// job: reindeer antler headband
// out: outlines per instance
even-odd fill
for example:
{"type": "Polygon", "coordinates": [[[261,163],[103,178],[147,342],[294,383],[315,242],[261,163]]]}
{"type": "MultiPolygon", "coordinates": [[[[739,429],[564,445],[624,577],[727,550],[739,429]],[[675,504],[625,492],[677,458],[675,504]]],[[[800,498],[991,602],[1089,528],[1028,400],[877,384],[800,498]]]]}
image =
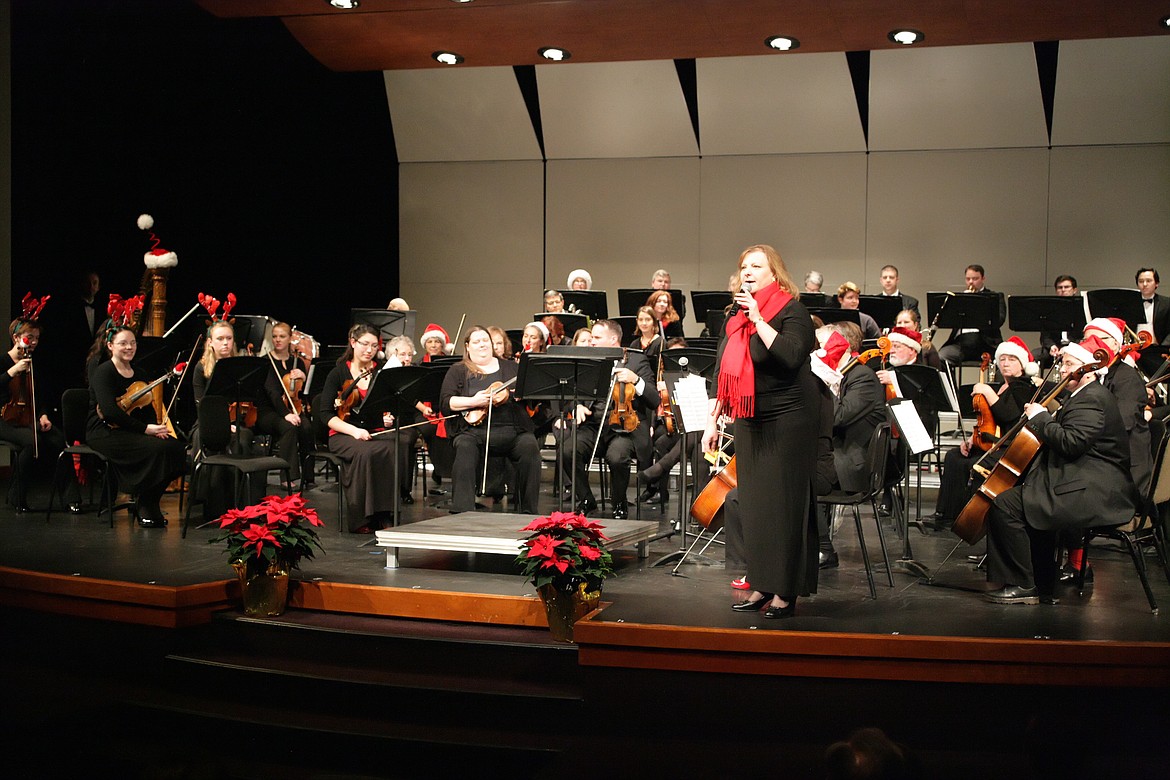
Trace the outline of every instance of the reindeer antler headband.
{"type": "Polygon", "coordinates": [[[50,299],[51,295],[47,295],[39,299],[33,296],[31,292],[26,292],[21,301],[22,312],[21,316],[14,320],[10,329],[13,336],[18,330],[26,324],[33,324],[37,323],[38,318],[45,305],[50,299]]]}

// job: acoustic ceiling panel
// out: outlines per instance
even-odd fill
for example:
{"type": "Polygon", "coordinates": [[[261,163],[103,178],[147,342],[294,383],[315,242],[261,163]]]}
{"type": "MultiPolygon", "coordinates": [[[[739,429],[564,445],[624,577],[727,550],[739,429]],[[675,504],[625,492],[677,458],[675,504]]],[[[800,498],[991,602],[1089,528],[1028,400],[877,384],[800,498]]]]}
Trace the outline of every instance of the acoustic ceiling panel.
{"type": "Polygon", "coordinates": [[[536,71],[546,154],[549,159],[580,159],[695,156],[698,152],[693,127],[673,61],[645,61],[617,63],[562,64],[536,67],[536,71]]]}
{"type": "Polygon", "coordinates": [[[1049,145],[1034,48],[1031,44],[998,44],[895,51],[876,51],[871,54],[869,142],[871,151],[1024,147],[1049,145]]]}
{"type": "Polygon", "coordinates": [[[403,162],[442,161],[524,160],[542,159],[533,126],[513,70],[509,67],[453,70],[420,70],[384,71],[384,78],[399,160],[403,162]]]}
{"type": "Polygon", "coordinates": [[[1170,36],[1079,41],[1065,41],[1060,44],[1054,104],[1052,141],[1054,145],[1071,145],[1137,143],[1161,143],[1170,141],[1170,36]]]}
{"type": "Polygon", "coordinates": [[[696,62],[700,142],[703,155],[738,155],[865,151],[865,140],[846,57],[843,53],[823,53],[704,59],[696,62]]]}

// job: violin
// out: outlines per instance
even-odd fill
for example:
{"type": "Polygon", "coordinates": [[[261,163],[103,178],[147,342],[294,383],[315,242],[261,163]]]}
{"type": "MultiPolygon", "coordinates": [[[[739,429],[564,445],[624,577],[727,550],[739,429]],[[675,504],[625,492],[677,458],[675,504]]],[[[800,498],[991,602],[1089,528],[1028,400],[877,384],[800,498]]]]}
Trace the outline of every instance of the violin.
{"type": "Polygon", "coordinates": [[[173,438],[177,438],[174,428],[168,416],[166,407],[161,404],[161,394],[153,391],[173,376],[179,375],[185,366],[184,364],[170,371],[158,378],[149,382],[139,380],[131,383],[127,389],[117,400],[117,404],[122,411],[128,414],[134,410],[150,407],[153,409],[156,423],[167,426],[168,434],[173,438]]]}
{"type": "Polygon", "coordinates": [[[18,345],[19,360],[30,359],[28,372],[22,372],[9,379],[9,391],[10,399],[0,410],[0,418],[14,427],[31,427],[34,431],[34,438],[37,426],[34,424],[37,419],[34,394],[35,384],[31,358],[32,348],[23,337],[18,345]]]}
{"type": "MultiPolygon", "coordinates": [[[[657,412],[660,419],[662,419],[664,426],[668,434],[673,434],[675,430],[675,424],[674,415],[671,407],[669,393],[667,389],[663,388],[658,390],[660,402],[657,412]]],[[[662,351],[659,351],[658,360],[657,382],[661,384],[663,377],[663,358],[662,351]]]]}
{"type": "MultiPolygon", "coordinates": [[[[615,381],[611,393],[611,409],[608,419],[609,426],[613,429],[629,433],[637,429],[640,422],[634,406],[634,402],[636,395],[636,388],[634,383],[624,383],[615,381]]],[[[623,349],[622,365],[625,366],[628,362],[628,352],[623,349]]]]}
{"type": "Polygon", "coordinates": [[[228,406],[229,417],[234,423],[238,420],[245,427],[251,428],[255,426],[257,419],[257,410],[255,404],[250,401],[242,401],[240,402],[231,402],[228,406]]]}
{"type": "Polygon", "coordinates": [[[509,380],[493,382],[487,389],[489,396],[489,406],[470,409],[463,412],[463,416],[468,425],[473,426],[481,425],[486,420],[488,413],[488,408],[497,406],[507,401],[510,396],[508,388],[516,382],[518,378],[513,378],[509,380]]]}
{"type": "Polygon", "coordinates": [[[357,392],[359,383],[373,374],[377,366],[372,366],[363,371],[349,383],[342,388],[334,402],[336,416],[344,422],[354,406],[362,396],[357,392]]]}
{"type": "Polygon", "coordinates": [[[297,388],[297,383],[305,380],[291,377],[291,371],[281,376],[281,383],[284,388],[284,401],[288,410],[292,413],[299,415],[303,413],[304,407],[304,402],[297,388]]]}
{"type": "MultiPolygon", "coordinates": [[[[973,434],[972,447],[985,453],[1000,436],[1000,430],[991,412],[991,405],[981,393],[975,393],[972,398],[972,404],[977,416],[977,420],[973,434]]],[[[989,382],[989,369],[991,362],[991,354],[986,352],[981,355],[981,364],[978,382],[985,384],[989,382]]]]}

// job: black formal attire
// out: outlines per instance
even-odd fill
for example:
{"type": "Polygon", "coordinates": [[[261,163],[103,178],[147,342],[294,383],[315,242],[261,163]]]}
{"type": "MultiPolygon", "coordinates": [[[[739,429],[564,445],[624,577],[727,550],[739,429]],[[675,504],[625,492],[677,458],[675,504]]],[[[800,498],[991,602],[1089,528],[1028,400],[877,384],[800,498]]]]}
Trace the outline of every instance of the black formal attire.
{"type": "Polygon", "coordinates": [[[901,308],[904,310],[911,310],[917,312],[919,311],[919,300],[913,296],[900,292],[893,295],[888,295],[883,292],[877,294],[883,297],[896,297],[901,299],[901,308]]]}
{"type": "MultiPolygon", "coordinates": [[[[55,425],[47,431],[40,431],[39,418],[50,410],[38,385],[35,400],[36,414],[31,426],[19,426],[0,419],[0,439],[20,447],[15,455],[17,467],[14,471],[9,493],[9,503],[16,507],[27,508],[27,491],[31,480],[34,463],[34,425],[37,453],[42,463],[54,463],[65,445],[64,435],[55,425]]],[[[0,409],[12,400],[12,378],[6,373],[16,364],[7,351],[0,355],[0,409]]],[[[76,483],[70,480],[70,501],[77,501],[76,483]]],[[[24,373],[23,388],[30,388],[29,375],[24,373]]],[[[26,402],[32,401],[24,390],[26,402]]],[[[27,413],[32,418],[31,403],[27,413]]]]}
{"type": "MultiPolygon", "coordinates": [[[[342,458],[345,463],[341,477],[348,503],[350,531],[365,525],[378,525],[393,513],[395,505],[393,471],[396,465],[395,457],[396,443],[393,436],[381,436],[367,440],[359,440],[348,434],[329,429],[328,449],[342,458]]],[[[353,407],[358,409],[367,391],[356,388],[349,363],[343,363],[330,371],[314,406],[314,418],[327,428],[329,421],[337,416],[336,402],[343,390],[360,395],[353,407]]],[[[369,379],[370,386],[375,381],[377,370],[376,366],[369,379]]]]}
{"type": "MultiPolygon", "coordinates": [[[[739,509],[750,582],[760,592],[776,594],[787,601],[816,592],[818,570],[817,527],[814,485],[818,449],[806,445],[817,439],[820,426],[821,384],[810,369],[809,355],[815,344],[811,318],[806,308],[794,298],[768,321],[778,332],[770,348],[755,333],[749,337],[748,350],[754,369],[755,406],[752,416],[735,420],[739,509]]],[[[723,353],[727,345],[726,328],[718,350],[716,366],[722,366],[723,353]]]]}
{"type": "MultiPolygon", "coordinates": [[[[43,317],[46,327],[42,335],[41,348],[54,355],[56,359],[46,363],[43,381],[53,407],[58,406],[62,394],[65,389],[85,386],[86,357],[107,317],[105,305],[96,298],[91,305],[76,296],[67,301],[58,301],[55,295],[52,304],[45,309],[43,317]]],[[[42,382],[42,377],[38,375],[38,382],[42,382]]]]}
{"type": "Polygon", "coordinates": [[[874,431],[886,418],[885,407],[885,392],[874,371],[864,364],[857,363],[845,375],[834,403],[832,430],[832,448],[837,480],[843,490],[857,492],[868,489],[870,476],[866,469],[869,445],[874,431]]]}
{"type": "Polygon", "coordinates": [[[254,428],[255,433],[270,436],[274,442],[273,453],[290,464],[290,480],[300,480],[301,472],[300,440],[306,436],[311,442],[312,432],[306,420],[301,426],[294,425],[285,418],[289,411],[285,401],[281,381],[270,368],[266,375],[262,394],[255,401],[257,416],[254,428]]]}
{"type": "Polygon", "coordinates": [[[951,331],[947,341],[939,351],[940,358],[947,363],[956,364],[962,361],[978,361],[985,352],[993,353],[1002,341],[1001,328],[1006,319],[1006,300],[1003,294],[986,288],[974,293],[959,293],[973,295],[994,296],[998,297],[998,314],[991,326],[965,332],[955,329],[951,331]]]}
{"type": "Polygon", "coordinates": [[[1092,381],[1076,389],[1054,416],[1042,411],[1025,425],[1045,445],[1021,484],[1004,491],[995,498],[988,519],[988,580],[1025,588],[1036,587],[1041,594],[1052,594],[1056,579],[1055,540],[1058,531],[1125,522],[1132,518],[1138,499],[1130,474],[1128,436],[1114,397],[1098,382],[1092,381]]]}
{"type": "Polygon", "coordinates": [[[635,335],[629,342],[627,346],[633,349],[641,350],[649,363],[656,369],[658,360],[664,346],[665,340],[662,336],[656,338],[647,346],[643,346],[640,335],[635,335]]]}
{"type": "MultiPolygon", "coordinates": [[[[454,451],[451,512],[472,511],[475,507],[475,497],[483,472],[485,446],[489,455],[506,457],[513,467],[521,513],[537,514],[541,465],[538,444],[533,434],[534,426],[525,408],[511,398],[491,408],[490,436],[487,420],[471,427],[461,415],[448,420],[447,428],[454,451]]],[[[440,403],[444,414],[454,414],[449,402],[454,396],[469,397],[497,382],[508,382],[518,376],[518,364],[504,359],[497,359],[499,369],[492,373],[474,374],[464,362],[454,364],[448,370],[442,386],[440,403]]]]}
{"type": "Polygon", "coordinates": [[[146,425],[156,423],[152,409],[148,408],[128,414],[118,406],[117,400],[135,381],[152,381],[136,371],[131,378],[122,377],[112,359],[95,367],[90,379],[90,396],[86,443],[109,461],[121,487],[137,497],[140,505],[149,510],[157,510],[159,500],[169,483],[185,473],[187,466],[185,445],[174,438],[162,438],[146,435],[146,425]]]}
{"type": "Polygon", "coordinates": [[[661,321],[660,324],[664,340],[677,337],[684,337],[684,329],[681,320],[671,322],[661,321]]]}
{"type": "Polygon", "coordinates": [[[1148,487],[1153,470],[1150,428],[1145,416],[1145,408],[1148,401],[1145,386],[1136,369],[1123,360],[1117,360],[1100,383],[1115,396],[1129,439],[1131,476],[1137,489],[1144,494],[1148,487]]]}
{"type": "Polygon", "coordinates": [[[1151,325],[1156,343],[1165,345],[1170,343],[1170,298],[1156,293],[1151,297],[1152,305],[1143,298],[1143,311],[1145,315],[1145,322],[1151,325]]]}
{"type": "Polygon", "coordinates": [[[258,414],[257,428],[259,432],[273,434],[277,439],[277,455],[289,461],[291,469],[290,476],[294,481],[302,475],[309,478],[309,460],[315,448],[315,439],[311,419],[311,408],[303,396],[306,387],[303,383],[298,386],[293,398],[302,400],[301,424],[293,427],[283,416],[289,412],[285,399],[283,377],[295,368],[305,372],[304,361],[294,353],[282,360],[272,356],[277,369],[265,383],[265,393],[272,409],[279,413],[279,420],[294,431],[291,445],[287,440],[286,428],[278,424],[275,429],[270,429],[258,414]],[[279,371],[280,379],[275,375],[279,371]]]}
{"type": "MultiPolygon", "coordinates": [[[[983,450],[972,448],[965,457],[956,446],[948,451],[944,458],[935,516],[938,521],[948,526],[959,514],[983,481],[982,477],[971,472],[972,467],[984,454],[983,450]]],[[[1024,404],[1030,401],[1035,393],[1035,385],[1025,377],[1013,377],[1007,381],[1007,389],[999,395],[999,400],[990,406],[991,413],[1002,434],[1019,421],[1023,413],[1024,404]]],[[[1006,444],[984,464],[989,468],[999,460],[1006,448],[1006,444]]]]}
{"type": "MultiPolygon", "coordinates": [[[[591,412],[577,428],[576,439],[576,470],[573,475],[574,505],[596,503],[588,481],[589,460],[600,434],[602,440],[597,449],[603,456],[609,468],[611,496],[615,508],[622,508],[626,505],[631,463],[634,459],[644,467],[650,464],[652,452],[650,423],[659,401],[654,372],[644,355],[630,352],[625,365],[642,379],[643,389],[635,394],[631,404],[639,419],[637,427],[630,432],[612,430],[605,418],[614,407],[611,401],[607,406],[607,398],[598,399],[591,407],[591,412]]],[[[562,469],[565,474],[572,472],[573,454],[573,429],[569,427],[560,430],[562,469]]]]}

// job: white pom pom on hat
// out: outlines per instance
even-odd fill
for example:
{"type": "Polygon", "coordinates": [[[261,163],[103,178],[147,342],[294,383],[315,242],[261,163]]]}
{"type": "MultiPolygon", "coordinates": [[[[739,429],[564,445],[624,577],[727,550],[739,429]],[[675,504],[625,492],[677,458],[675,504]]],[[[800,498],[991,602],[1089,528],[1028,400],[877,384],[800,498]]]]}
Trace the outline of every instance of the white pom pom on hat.
{"type": "MultiPolygon", "coordinates": [[[[178,258],[175,252],[161,248],[159,239],[152,231],[151,233],[152,248],[144,256],[144,264],[150,269],[174,267],[178,265],[178,258]]],[[[141,214],[137,220],[137,226],[142,230],[151,232],[154,225],[154,218],[148,214],[141,214]]]]}
{"type": "Polygon", "coordinates": [[[1004,354],[1017,358],[1023,367],[1027,376],[1037,376],[1039,372],[1039,366],[1033,359],[1032,354],[1023,341],[1017,336],[1013,336],[999,344],[995,352],[996,361],[1004,354]]]}

